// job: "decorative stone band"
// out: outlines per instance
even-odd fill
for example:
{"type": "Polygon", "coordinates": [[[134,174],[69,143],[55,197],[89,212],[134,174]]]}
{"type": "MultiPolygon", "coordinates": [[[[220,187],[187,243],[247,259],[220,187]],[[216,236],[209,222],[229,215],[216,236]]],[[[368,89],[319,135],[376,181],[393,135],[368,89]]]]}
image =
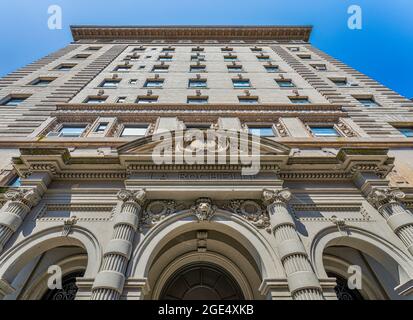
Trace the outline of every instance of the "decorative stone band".
{"type": "Polygon", "coordinates": [[[402,203],[402,199],[406,196],[403,192],[398,189],[392,188],[379,189],[377,188],[372,191],[368,197],[368,201],[373,205],[386,220],[388,224],[393,231],[402,241],[407,247],[409,252],[413,255],[413,215],[410,211],[406,209],[402,203]]]}
{"type": "Polygon", "coordinates": [[[287,276],[288,285],[294,300],[323,300],[322,290],[318,279],[314,271],[303,244],[297,232],[294,220],[291,215],[288,209],[287,204],[291,197],[291,193],[288,189],[280,190],[270,190],[266,189],[263,193],[263,201],[267,208],[270,218],[271,227],[274,233],[276,241],[278,253],[287,276]]]}
{"type": "Polygon", "coordinates": [[[105,249],[103,261],[100,271],[95,280],[92,291],[92,300],[118,300],[122,293],[125,281],[125,274],[128,262],[131,256],[134,236],[139,226],[139,222],[141,219],[142,208],[146,198],[146,194],[145,190],[139,190],[134,192],[127,190],[121,190],[117,195],[122,204],[120,211],[115,218],[113,236],[111,240],[105,249]]]}
{"type": "Polygon", "coordinates": [[[35,189],[13,189],[5,192],[5,198],[8,200],[5,204],[0,214],[0,251],[1,253],[6,243],[17,230],[21,225],[26,216],[30,211],[32,207],[36,205],[40,199],[40,197],[35,189]]]}

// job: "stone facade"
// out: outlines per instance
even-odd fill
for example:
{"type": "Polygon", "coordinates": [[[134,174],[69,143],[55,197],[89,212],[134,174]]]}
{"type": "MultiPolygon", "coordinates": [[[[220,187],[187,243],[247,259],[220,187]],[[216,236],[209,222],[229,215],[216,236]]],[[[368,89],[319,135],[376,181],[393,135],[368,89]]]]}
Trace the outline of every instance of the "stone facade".
{"type": "Polygon", "coordinates": [[[74,43],[0,79],[0,175],[2,208],[0,212],[0,297],[4,299],[56,299],[105,300],[128,299],[293,299],[297,300],[344,299],[412,299],[413,293],[413,140],[408,131],[413,128],[412,102],[317,49],[309,43],[311,27],[122,27],[72,26],[74,43]],[[163,141],[155,139],[168,130],[173,147],[180,132],[187,132],[191,128],[211,128],[236,133],[241,140],[236,149],[260,131],[258,173],[243,176],[241,164],[215,162],[190,164],[177,162],[158,164],[151,157],[163,141]],[[62,274],[62,289],[50,289],[51,268],[57,268],[62,274]]]}

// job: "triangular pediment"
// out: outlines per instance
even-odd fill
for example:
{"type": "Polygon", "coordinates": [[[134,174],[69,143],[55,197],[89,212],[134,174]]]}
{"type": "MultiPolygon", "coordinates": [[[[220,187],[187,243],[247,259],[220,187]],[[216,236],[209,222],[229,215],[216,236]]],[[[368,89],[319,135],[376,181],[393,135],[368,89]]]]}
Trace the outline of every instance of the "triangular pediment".
{"type": "MultiPolygon", "coordinates": [[[[184,141],[181,135],[171,132],[169,136],[165,137],[163,133],[161,133],[137,139],[118,147],[118,155],[149,155],[161,144],[172,146],[173,150],[177,148],[187,148],[193,145],[196,139],[188,141],[184,141]]],[[[281,155],[288,156],[290,152],[290,147],[266,138],[262,138],[245,133],[240,133],[236,137],[232,136],[233,140],[227,139],[228,143],[231,141],[238,146],[238,150],[247,147],[250,153],[252,149],[259,150],[259,155],[272,156],[281,155]]],[[[219,145],[209,145],[210,142],[205,134],[204,144],[212,149],[208,150],[219,150],[219,145]]]]}

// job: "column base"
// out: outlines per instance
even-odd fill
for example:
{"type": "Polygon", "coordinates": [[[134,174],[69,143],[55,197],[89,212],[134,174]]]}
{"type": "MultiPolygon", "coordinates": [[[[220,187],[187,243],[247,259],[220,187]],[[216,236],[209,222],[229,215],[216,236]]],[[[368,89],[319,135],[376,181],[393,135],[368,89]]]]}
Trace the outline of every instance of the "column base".
{"type": "Polygon", "coordinates": [[[267,300],[292,300],[292,297],[289,288],[287,279],[264,279],[260,286],[259,290],[262,295],[266,297],[267,300]]]}

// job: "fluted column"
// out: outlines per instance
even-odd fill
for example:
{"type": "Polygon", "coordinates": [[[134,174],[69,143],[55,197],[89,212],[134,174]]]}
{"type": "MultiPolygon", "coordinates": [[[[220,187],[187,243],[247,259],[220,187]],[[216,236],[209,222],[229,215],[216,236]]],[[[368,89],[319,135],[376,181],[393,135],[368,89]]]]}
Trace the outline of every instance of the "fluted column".
{"type": "Polygon", "coordinates": [[[0,213],[0,253],[3,249],[8,240],[10,239],[16,230],[20,227],[31,208],[37,204],[40,199],[38,192],[34,189],[13,189],[5,192],[5,197],[7,201],[2,209],[0,213]]]}
{"type": "Polygon", "coordinates": [[[288,209],[287,204],[291,197],[291,192],[285,189],[283,190],[264,190],[263,195],[263,201],[267,208],[270,218],[271,227],[275,237],[277,249],[283,266],[285,270],[290,291],[294,300],[323,300],[322,290],[318,279],[313,269],[303,244],[297,232],[294,220],[291,215],[288,209]]]}
{"type": "Polygon", "coordinates": [[[405,208],[401,201],[406,196],[403,192],[397,189],[387,188],[382,189],[376,188],[369,195],[368,199],[371,204],[376,207],[379,212],[386,220],[388,224],[393,231],[402,241],[407,247],[409,252],[413,255],[413,214],[405,208]]]}
{"type": "Polygon", "coordinates": [[[115,219],[114,229],[112,238],[105,251],[102,266],[94,282],[91,300],[118,300],[123,290],[125,279],[126,268],[132,253],[133,240],[139,225],[141,210],[146,197],[146,192],[143,190],[133,192],[128,190],[121,190],[118,194],[118,199],[123,202],[120,212],[115,219]]]}

